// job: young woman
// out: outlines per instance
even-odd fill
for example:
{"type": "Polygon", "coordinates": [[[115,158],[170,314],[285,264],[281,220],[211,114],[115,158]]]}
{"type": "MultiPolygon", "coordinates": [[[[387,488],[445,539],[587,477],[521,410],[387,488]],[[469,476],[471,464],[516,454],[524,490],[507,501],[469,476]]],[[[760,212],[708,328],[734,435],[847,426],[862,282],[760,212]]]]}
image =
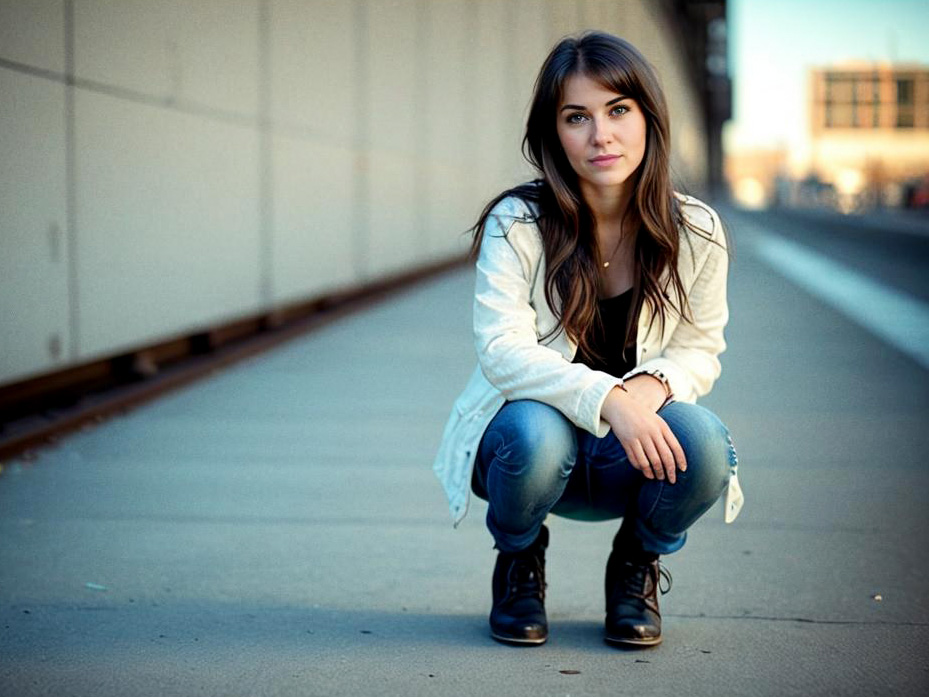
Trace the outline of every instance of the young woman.
{"type": "Polygon", "coordinates": [[[672,191],[669,175],[669,118],[655,71],[630,43],[595,31],[560,41],[548,56],[537,80],[522,149],[540,178],[502,193],[488,204],[475,227],[474,251],[478,255],[473,328],[480,363],[452,411],[434,467],[446,490],[456,525],[466,514],[469,489],[489,503],[486,522],[499,552],[492,579],[491,635],[497,640],[520,645],[546,642],[544,557],[549,533],[543,523],[548,513],[590,521],[623,518],[606,565],[606,638],[611,644],[649,646],[662,641],[657,594],[661,576],[671,579],[657,558],[683,547],[687,529],[727,490],[726,517],[731,523],[741,506],[734,449],[727,429],[714,414],[694,402],[709,391],[720,372],[718,355],[725,349],[727,240],[716,213],[704,203],[672,191]]]}

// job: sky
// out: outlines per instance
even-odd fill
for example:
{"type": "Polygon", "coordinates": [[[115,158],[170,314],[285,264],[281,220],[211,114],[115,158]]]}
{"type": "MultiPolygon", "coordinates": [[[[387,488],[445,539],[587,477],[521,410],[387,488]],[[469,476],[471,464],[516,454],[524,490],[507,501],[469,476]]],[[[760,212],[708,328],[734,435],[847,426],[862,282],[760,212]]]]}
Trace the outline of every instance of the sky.
{"type": "Polygon", "coordinates": [[[733,119],[723,130],[726,150],[747,147],[774,147],[803,148],[807,138],[808,122],[806,69],[852,60],[914,62],[929,66],[929,0],[728,0],[729,68],[733,81],[733,119]]]}

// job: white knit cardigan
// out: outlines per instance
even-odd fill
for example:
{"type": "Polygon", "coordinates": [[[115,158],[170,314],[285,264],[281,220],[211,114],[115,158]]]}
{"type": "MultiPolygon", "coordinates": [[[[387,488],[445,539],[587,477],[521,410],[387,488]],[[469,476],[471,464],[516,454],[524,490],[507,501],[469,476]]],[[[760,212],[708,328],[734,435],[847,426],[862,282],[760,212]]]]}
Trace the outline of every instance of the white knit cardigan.
{"type": "MultiPolygon", "coordinates": [[[[545,263],[542,240],[530,205],[518,197],[508,197],[495,206],[487,220],[477,262],[473,320],[474,336],[479,363],[451,411],[433,467],[447,494],[455,526],[466,516],[470,494],[470,481],[479,443],[488,424],[507,400],[532,399],[554,406],[579,427],[601,438],[609,432],[610,426],[600,415],[607,393],[622,380],[572,361],[578,348],[560,327],[552,334],[558,323],[545,298],[545,263]]],[[[726,292],[728,261],[726,238],[716,211],[694,198],[677,193],[685,219],[699,232],[682,228],[678,270],[694,321],[683,321],[673,312],[668,313],[663,333],[644,302],[638,321],[636,365],[623,379],[655,368],[665,374],[676,401],[692,402],[709,392],[720,373],[719,355],[726,348],[723,331],[728,319],[726,292]]],[[[734,462],[725,499],[725,521],[734,521],[744,501],[734,462]]]]}

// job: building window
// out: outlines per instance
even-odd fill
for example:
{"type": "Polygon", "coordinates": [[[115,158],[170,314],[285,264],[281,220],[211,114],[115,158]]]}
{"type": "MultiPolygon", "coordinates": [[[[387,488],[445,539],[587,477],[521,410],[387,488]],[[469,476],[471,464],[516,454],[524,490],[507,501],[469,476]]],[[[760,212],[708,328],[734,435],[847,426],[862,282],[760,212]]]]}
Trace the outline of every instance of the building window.
{"type": "Polygon", "coordinates": [[[854,115],[853,106],[849,104],[838,104],[833,106],[831,121],[831,126],[835,128],[850,128],[854,126],[854,115]]]}
{"type": "Polygon", "coordinates": [[[877,106],[873,104],[863,104],[859,103],[856,108],[855,126],[861,128],[872,128],[877,127],[877,106]]]}
{"type": "Polygon", "coordinates": [[[911,79],[897,79],[897,101],[898,105],[914,105],[914,81],[911,79]]]}
{"type": "Polygon", "coordinates": [[[850,79],[836,76],[832,78],[827,89],[827,98],[833,102],[846,103],[852,103],[854,94],[854,81],[850,79]]]}

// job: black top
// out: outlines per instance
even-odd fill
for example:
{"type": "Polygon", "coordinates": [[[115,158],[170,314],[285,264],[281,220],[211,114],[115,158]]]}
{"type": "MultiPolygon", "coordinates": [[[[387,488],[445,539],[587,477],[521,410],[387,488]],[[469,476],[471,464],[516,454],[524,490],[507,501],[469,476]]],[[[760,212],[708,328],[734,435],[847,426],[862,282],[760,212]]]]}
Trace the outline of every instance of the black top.
{"type": "Polygon", "coordinates": [[[632,298],[632,288],[619,295],[597,301],[601,321],[599,327],[594,326],[590,340],[590,345],[601,358],[595,358],[578,351],[574,359],[574,363],[583,363],[593,369],[602,371],[620,378],[635,367],[635,333],[632,338],[632,345],[626,348],[624,360],[622,348],[625,336],[626,324],[632,298]]]}

